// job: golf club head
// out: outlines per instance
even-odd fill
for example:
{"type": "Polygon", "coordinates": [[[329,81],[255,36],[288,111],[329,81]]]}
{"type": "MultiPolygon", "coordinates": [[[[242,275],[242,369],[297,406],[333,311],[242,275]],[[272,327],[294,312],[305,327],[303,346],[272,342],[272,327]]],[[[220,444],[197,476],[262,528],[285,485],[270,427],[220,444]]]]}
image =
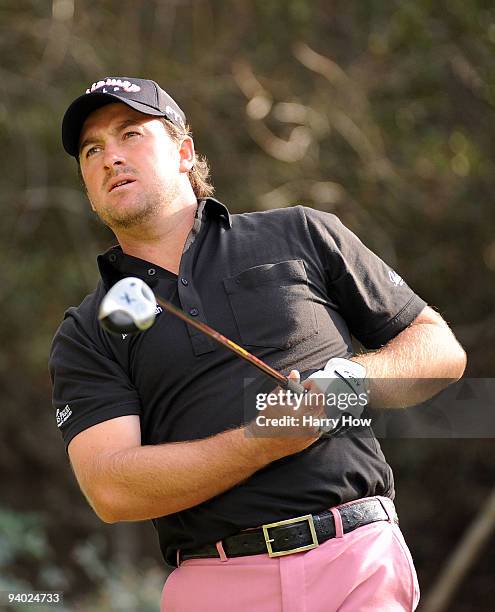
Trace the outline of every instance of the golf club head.
{"type": "Polygon", "coordinates": [[[157,303],[153,292],[143,280],[133,277],[128,277],[119,281],[110,289],[101,302],[98,317],[101,325],[110,332],[118,334],[125,333],[129,334],[146,330],[154,324],[157,303]]]}

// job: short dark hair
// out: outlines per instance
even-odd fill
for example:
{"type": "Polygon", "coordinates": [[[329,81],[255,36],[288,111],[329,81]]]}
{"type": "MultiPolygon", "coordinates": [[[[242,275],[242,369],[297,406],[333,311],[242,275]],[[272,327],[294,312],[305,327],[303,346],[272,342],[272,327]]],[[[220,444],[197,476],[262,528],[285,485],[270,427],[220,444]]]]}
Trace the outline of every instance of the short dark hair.
{"type": "MultiPolygon", "coordinates": [[[[195,163],[189,174],[189,179],[193,190],[197,199],[200,200],[210,196],[214,193],[214,187],[210,181],[210,169],[209,164],[205,156],[200,155],[196,155],[195,163]]],[[[185,136],[192,136],[191,128],[187,125],[184,129],[180,129],[165,118],[160,118],[167,132],[173,141],[178,145],[185,136]]],[[[78,173],[79,178],[84,188],[85,186],[80,164],[79,157],[77,157],[78,173]]]]}

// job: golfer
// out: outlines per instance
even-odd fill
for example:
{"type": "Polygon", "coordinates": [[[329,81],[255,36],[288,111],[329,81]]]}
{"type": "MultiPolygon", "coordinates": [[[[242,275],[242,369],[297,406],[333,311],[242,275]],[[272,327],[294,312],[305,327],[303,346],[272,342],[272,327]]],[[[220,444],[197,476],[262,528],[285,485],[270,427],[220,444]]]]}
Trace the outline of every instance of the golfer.
{"type": "Polygon", "coordinates": [[[98,323],[98,308],[106,292],[119,280],[130,275],[144,280],[158,295],[242,345],[275,368],[303,382],[312,398],[320,387],[308,376],[326,366],[335,380],[366,391],[371,406],[391,409],[422,403],[464,372],[465,354],[442,317],[411,290],[401,277],[361,243],[335,216],[301,206],[235,215],[213,197],[206,161],[196,154],[185,114],[171,97],[152,80],[127,77],[106,77],[93,83],[65,112],[62,129],[64,150],[76,159],[92,210],[114,232],[118,244],[97,258],[101,281],[77,308],[69,308],[54,338],[50,359],[56,417],[80,488],[98,516],[105,522],[153,520],[165,561],[176,567],[164,585],[160,610],[183,612],[321,612],[408,611],[416,608],[420,593],[412,560],[398,526],[392,473],[369,426],[359,421],[339,436],[322,437],[318,424],[302,424],[292,433],[292,417],[328,414],[324,399],[314,405],[294,407],[283,394],[268,402],[273,385],[257,370],[193,328],[158,307],[154,326],[137,335],[107,333],[98,323]],[[354,354],[351,335],[367,350],[354,354]],[[397,383],[386,389],[379,380],[394,379],[397,383]]]}

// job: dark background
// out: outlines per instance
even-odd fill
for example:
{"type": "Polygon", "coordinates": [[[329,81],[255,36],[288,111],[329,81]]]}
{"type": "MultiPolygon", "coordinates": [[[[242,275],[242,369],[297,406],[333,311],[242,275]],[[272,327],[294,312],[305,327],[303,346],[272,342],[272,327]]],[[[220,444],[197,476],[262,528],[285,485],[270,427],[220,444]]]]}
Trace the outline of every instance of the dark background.
{"type": "MultiPolygon", "coordinates": [[[[156,610],[164,572],[151,524],[102,525],[89,509],[75,483],[52,412],[47,364],[48,345],[66,307],[77,304],[96,282],[95,255],[114,242],[111,234],[96,221],[78,183],[75,163],[60,147],[60,121],[67,104],[104,75],[154,78],[179,101],[193,128],[197,149],[209,157],[219,198],[235,212],[301,203],[335,213],[448,320],[468,352],[470,377],[492,377],[494,360],[495,318],[493,311],[495,256],[494,224],[495,10],[491,2],[479,0],[358,2],[310,0],[130,0],[94,2],[87,0],[8,0],[0,3],[0,144],[1,148],[0,333],[0,588],[63,589],[68,610],[156,610]]],[[[492,439],[388,440],[382,444],[395,473],[401,524],[416,562],[423,593],[427,596],[456,545],[494,487],[495,446],[492,439]]],[[[447,609],[453,612],[493,610],[493,537],[475,559],[447,609]]]]}

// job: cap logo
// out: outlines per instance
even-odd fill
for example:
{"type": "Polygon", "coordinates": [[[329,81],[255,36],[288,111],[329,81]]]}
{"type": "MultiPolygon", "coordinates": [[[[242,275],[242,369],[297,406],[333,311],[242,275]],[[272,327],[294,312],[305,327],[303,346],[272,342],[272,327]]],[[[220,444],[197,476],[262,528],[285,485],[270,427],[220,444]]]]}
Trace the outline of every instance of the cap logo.
{"type": "Polygon", "coordinates": [[[141,91],[141,87],[134,83],[129,82],[131,81],[112,78],[108,78],[105,80],[98,81],[93,83],[91,87],[86,90],[86,94],[92,93],[97,90],[101,90],[101,93],[109,93],[122,90],[127,93],[136,93],[141,91]]]}
{"type": "Polygon", "coordinates": [[[176,122],[183,126],[184,126],[184,122],[181,116],[169,105],[167,105],[165,109],[165,113],[170,117],[170,116],[174,118],[176,122]]]}

